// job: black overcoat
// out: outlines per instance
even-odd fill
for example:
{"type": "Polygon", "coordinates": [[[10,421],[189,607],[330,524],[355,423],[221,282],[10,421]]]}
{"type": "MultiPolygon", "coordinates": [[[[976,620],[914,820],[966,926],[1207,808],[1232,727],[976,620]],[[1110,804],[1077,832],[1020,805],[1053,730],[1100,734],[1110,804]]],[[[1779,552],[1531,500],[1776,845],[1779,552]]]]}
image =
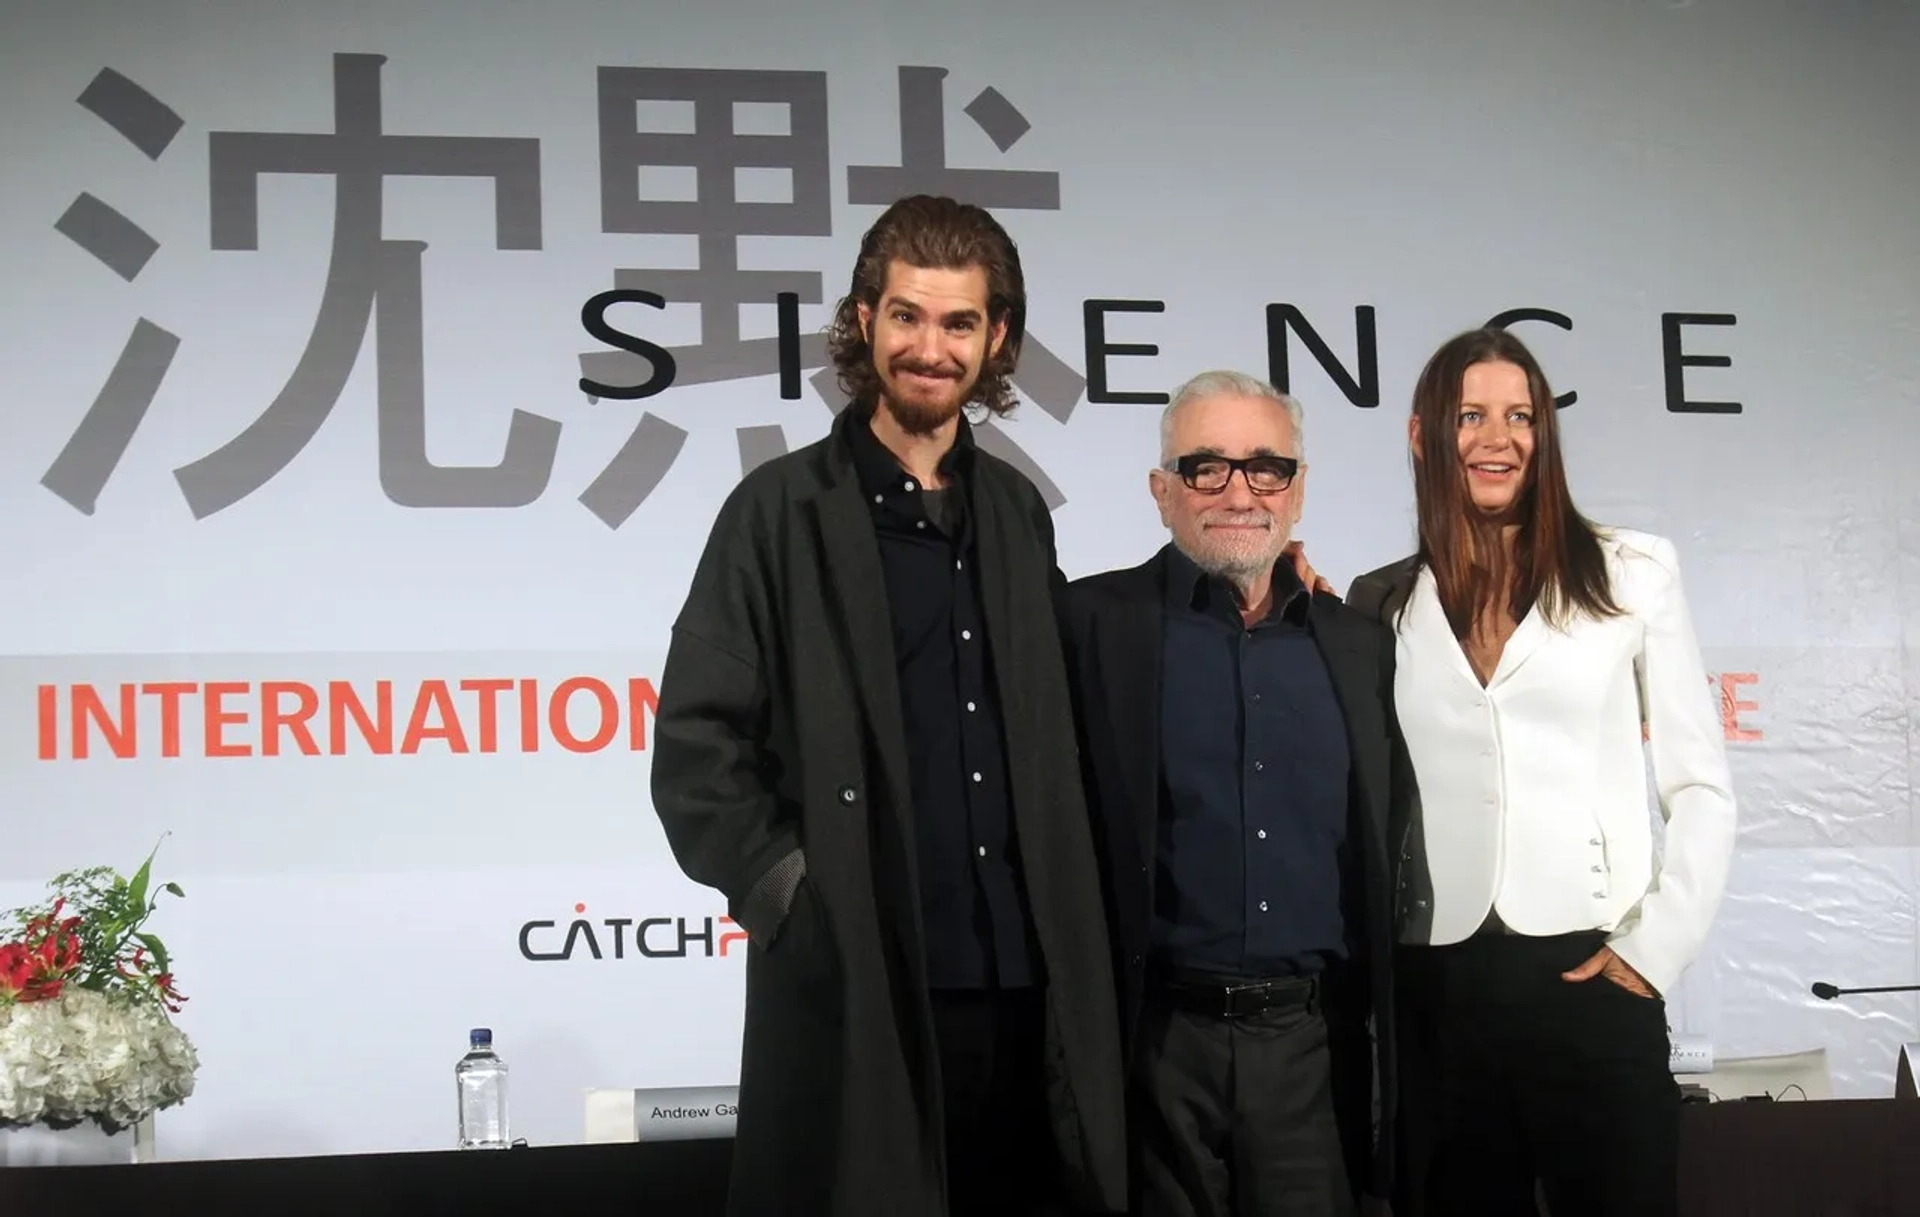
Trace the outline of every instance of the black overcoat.
{"type": "MultiPolygon", "coordinates": [[[[865,418],[849,407],[824,440],[756,467],[722,505],[675,627],[659,690],[651,773],[653,803],[680,866],[694,880],[718,889],[751,936],[730,1214],[936,1217],[946,1212],[941,1094],[919,910],[908,758],[878,541],[844,435],[865,418]],[[768,920],[753,897],[771,871],[805,865],[790,904],[768,920]]],[[[1011,465],[977,449],[970,484],[984,614],[1006,737],[1015,830],[1047,981],[1045,1089],[1069,1188],[1085,1212],[1124,1212],[1126,1154],[1119,1022],[1099,873],[1085,802],[1054,598],[1061,591],[1049,514],[1036,488],[1011,465]]]]}

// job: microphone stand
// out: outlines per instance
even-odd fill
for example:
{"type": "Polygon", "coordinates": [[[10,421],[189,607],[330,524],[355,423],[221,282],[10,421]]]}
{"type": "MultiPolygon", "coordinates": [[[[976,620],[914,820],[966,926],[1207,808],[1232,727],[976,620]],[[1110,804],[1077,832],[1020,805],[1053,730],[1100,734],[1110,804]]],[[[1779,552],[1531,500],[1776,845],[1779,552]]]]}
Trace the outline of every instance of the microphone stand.
{"type": "Polygon", "coordinates": [[[1823,1000],[1830,1000],[1843,995],[1897,993],[1920,992],[1920,985],[1913,985],[1849,988],[1839,988],[1827,982],[1816,982],[1811,987],[1812,994],[1823,1000]]]}

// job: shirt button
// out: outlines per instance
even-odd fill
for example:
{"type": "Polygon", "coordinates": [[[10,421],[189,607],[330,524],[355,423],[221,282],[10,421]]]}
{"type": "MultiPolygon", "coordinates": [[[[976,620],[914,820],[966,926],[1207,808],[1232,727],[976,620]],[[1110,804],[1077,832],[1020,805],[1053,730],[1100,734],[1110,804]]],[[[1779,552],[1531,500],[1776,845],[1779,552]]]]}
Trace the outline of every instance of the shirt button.
{"type": "Polygon", "coordinates": [[[1254,771],[1263,771],[1264,767],[1264,761],[1256,760],[1253,765],[1254,771]]]}
{"type": "Polygon", "coordinates": [[[1602,846],[1603,843],[1601,839],[1597,838],[1590,838],[1590,845],[1597,847],[1602,846]]]}
{"type": "Polygon", "coordinates": [[[976,771],[972,775],[972,780],[976,783],[983,781],[981,772],[976,771]]]}
{"type": "Polygon", "coordinates": [[[928,526],[926,520],[916,521],[916,529],[924,529],[928,526]]]}
{"type": "Polygon", "coordinates": [[[916,484],[911,480],[906,480],[903,484],[903,489],[909,492],[916,490],[916,484]]]}
{"type": "Polygon", "coordinates": [[[1603,868],[1597,864],[1591,867],[1592,873],[1598,874],[1603,873],[1603,868]]]}
{"type": "Polygon", "coordinates": [[[1268,902],[1263,901],[1258,906],[1260,911],[1264,912],[1268,910],[1268,902]]]}
{"type": "Polygon", "coordinates": [[[1605,899],[1606,895],[1605,891],[1596,891],[1592,894],[1595,899],[1605,899]]]}
{"type": "Polygon", "coordinates": [[[963,641],[970,640],[971,638],[971,634],[970,630],[963,629],[961,632],[961,637],[963,641]]]}
{"type": "Polygon", "coordinates": [[[977,855],[980,857],[986,857],[987,852],[984,846],[982,846],[977,848],[977,855]]]}
{"type": "Polygon", "coordinates": [[[841,787],[838,793],[838,797],[843,804],[851,805],[857,801],[857,792],[854,786],[849,785],[841,787]]]}
{"type": "Polygon", "coordinates": [[[972,701],[968,701],[966,704],[966,710],[971,713],[976,711],[976,703],[972,701]]]}
{"type": "Polygon", "coordinates": [[[1263,840],[1268,836],[1265,830],[1257,830],[1257,837],[1263,840]]]}
{"type": "Polygon", "coordinates": [[[1260,703],[1262,699],[1262,695],[1256,692],[1251,697],[1251,701],[1256,704],[1260,703]]]}
{"type": "Polygon", "coordinates": [[[956,560],[955,565],[955,570],[963,570],[965,564],[960,560],[956,560]]]}
{"type": "Polygon", "coordinates": [[[884,499],[882,495],[876,494],[873,501],[877,504],[883,503],[884,499]]]}

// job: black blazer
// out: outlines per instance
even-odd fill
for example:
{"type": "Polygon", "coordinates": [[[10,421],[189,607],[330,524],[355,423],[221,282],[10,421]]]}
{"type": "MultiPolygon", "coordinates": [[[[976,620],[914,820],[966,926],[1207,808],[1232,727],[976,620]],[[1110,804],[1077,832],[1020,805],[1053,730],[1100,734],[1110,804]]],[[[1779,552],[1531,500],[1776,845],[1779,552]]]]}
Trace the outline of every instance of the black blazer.
{"type": "MultiPolygon", "coordinates": [[[[1385,1197],[1391,1181],[1396,1110],[1392,976],[1398,850],[1389,849],[1404,827],[1410,794],[1396,779],[1404,753],[1393,705],[1394,637],[1383,627],[1323,592],[1312,597],[1307,623],[1328,670],[1347,728],[1353,764],[1349,787],[1349,837],[1359,845],[1343,878],[1344,905],[1354,920],[1356,952],[1325,978],[1336,1105],[1354,1190],[1385,1197]]],[[[1060,609],[1080,736],[1080,753],[1113,931],[1123,1039],[1129,1061],[1135,1059],[1153,911],[1160,772],[1159,716],[1166,550],[1141,565],[1071,582],[1060,609]]]]}

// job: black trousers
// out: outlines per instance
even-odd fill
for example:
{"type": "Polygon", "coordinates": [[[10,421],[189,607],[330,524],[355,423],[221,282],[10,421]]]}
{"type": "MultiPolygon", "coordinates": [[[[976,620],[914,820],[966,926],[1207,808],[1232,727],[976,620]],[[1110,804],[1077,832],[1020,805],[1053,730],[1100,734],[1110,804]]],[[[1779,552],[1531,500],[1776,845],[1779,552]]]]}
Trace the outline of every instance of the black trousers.
{"type": "Polygon", "coordinates": [[[1638,996],[1602,976],[1578,983],[1560,978],[1604,946],[1604,935],[1594,932],[1551,937],[1484,934],[1450,946],[1402,948],[1403,1044],[1401,1064],[1410,1085],[1402,1109],[1406,1134],[1402,1167],[1408,1193],[1395,1206],[1398,1217],[1534,1217],[1540,1193],[1552,1217],[1673,1217],[1677,1215],[1679,1091],[1669,1072],[1669,1041],[1663,1000],[1638,996]]]}
{"type": "Polygon", "coordinates": [[[931,996],[941,1073],[950,1217],[1043,1217],[1066,1212],[1059,1204],[1060,1161],[1051,1130],[1045,1094],[1044,1045],[1045,1029],[1044,990],[1036,988],[999,991],[933,990],[931,996]]]}
{"type": "Polygon", "coordinates": [[[1235,1018],[1200,1013],[1161,996],[1151,997],[1143,1012],[1133,1089],[1137,1152],[1138,1213],[1143,1217],[1347,1217],[1355,1211],[1333,1105],[1327,1024],[1316,1000],[1235,1018]]]}

